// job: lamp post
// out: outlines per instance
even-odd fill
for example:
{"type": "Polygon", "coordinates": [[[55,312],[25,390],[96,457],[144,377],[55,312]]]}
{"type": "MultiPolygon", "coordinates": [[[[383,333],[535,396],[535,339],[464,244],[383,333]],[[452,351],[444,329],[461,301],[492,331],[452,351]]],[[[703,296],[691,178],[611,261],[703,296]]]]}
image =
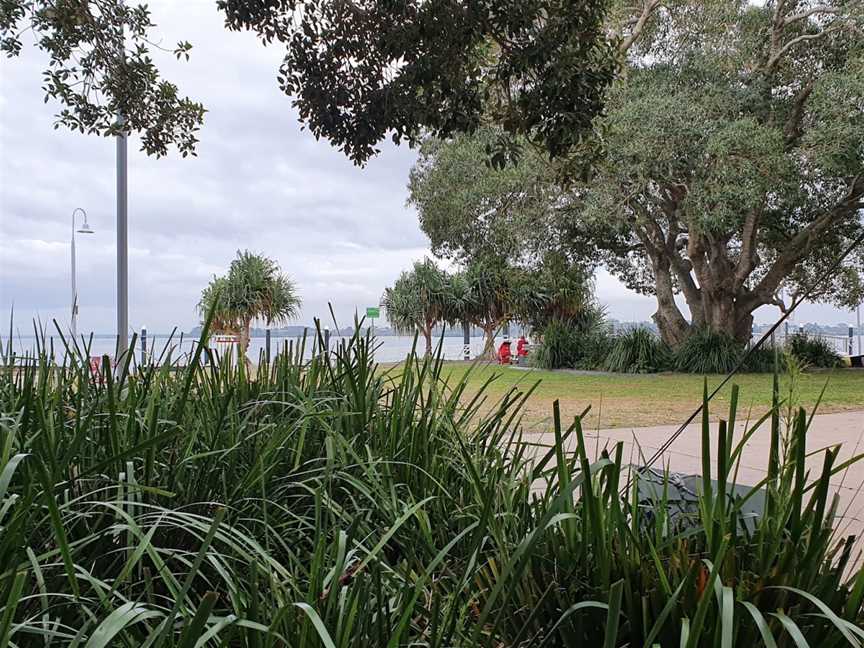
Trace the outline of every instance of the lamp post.
{"type": "MultiPolygon", "coordinates": [[[[116,209],[117,227],[116,231],[117,245],[117,342],[116,351],[118,358],[127,352],[129,347],[128,334],[129,330],[128,313],[128,178],[127,155],[127,134],[125,128],[125,116],[120,108],[117,112],[116,159],[116,209]]],[[[121,62],[125,62],[125,38],[122,23],[120,29],[120,50],[119,55],[121,62]]],[[[119,5],[123,7],[126,0],[120,0],[119,5]]]]}
{"type": "Polygon", "coordinates": [[[71,283],[72,301],[71,324],[71,333],[74,340],[77,336],[78,297],[76,283],[76,259],[75,236],[76,232],[83,234],[93,234],[94,232],[90,227],[87,218],[86,211],[81,208],[76,208],[72,213],[71,255],[71,283]],[[76,221],[76,217],[79,212],[83,215],[83,222],[80,228],[76,230],[75,225],[76,221]]]}

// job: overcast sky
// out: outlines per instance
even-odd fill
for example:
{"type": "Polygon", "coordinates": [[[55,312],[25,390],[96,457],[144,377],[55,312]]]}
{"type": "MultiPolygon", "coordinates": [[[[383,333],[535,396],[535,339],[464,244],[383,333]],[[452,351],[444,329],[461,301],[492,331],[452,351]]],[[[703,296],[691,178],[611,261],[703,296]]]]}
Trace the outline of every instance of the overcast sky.
{"type": "MultiPolygon", "coordinates": [[[[342,325],[349,322],[355,309],[377,304],[384,287],[414,261],[430,253],[413,211],[405,205],[407,176],[415,156],[408,147],[387,147],[363,169],[356,168],[329,144],[301,131],[289,99],[278,90],[275,76],[281,57],[278,47],[263,48],[252,35],[227,32],[213,0],[150,1],[156,33],[169,48],[180,39],[193,43],[191,62],[178,63],[169,55],[156,55],[163,76],[179,84],[182,92],[204,103],[208,110],[196,158],[148,158],[132,138],[129,147],[130,326],[137,329],[146,324],[152,332],[191,327],[199,321],[194,308],[201,290],[214,273],[223,273],[238,249],[249,249],[274,258],[298,282],[304,303],[300,324],[325,315],[331,301],[342,325]]],[[[40,87],[44,58],[31,46],[19,58],[0,62],[0,315],[6,323],[14,303],[16,327],[26,330],[33,318],[68,323],[70,298],[70,249],[71,213],[76,206],[86,209],[95,235],[77,236],[80,330],[112,333],[115,325],[115,244],[114,141],[52,129],[57,104],[44,104],[40,87]]],[[[598,296],[612,317],[623,320],[648,319],[655,308],[652,299],[632,294],[606,274],[597,277],[598,296]]],[[[851,322],[851,314],[821,306],[810,306],[799,315],[799,321],[851,322]]],[[[765,322],[777,314],[768,308],[757,319],[765,322]]]]}

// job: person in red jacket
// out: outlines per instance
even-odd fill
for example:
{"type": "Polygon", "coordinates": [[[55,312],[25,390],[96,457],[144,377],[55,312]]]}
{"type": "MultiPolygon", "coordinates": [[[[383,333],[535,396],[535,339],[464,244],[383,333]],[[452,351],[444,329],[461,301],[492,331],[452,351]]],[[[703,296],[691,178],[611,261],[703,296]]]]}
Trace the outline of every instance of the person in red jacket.
{"type": "Polygon", "coordinates": [[[499,364],[510,364],[512,355],[510,348],[511,344],[510,340],[505,338],[499,347],[498,352],[498,358],[499,364]]]}
{"type": "Polygon", "coordinates": [[[523,333],[518,339],[516,348],[517,352],[517,359],[520,361],[528,356],[528,343],[523,333]]]}

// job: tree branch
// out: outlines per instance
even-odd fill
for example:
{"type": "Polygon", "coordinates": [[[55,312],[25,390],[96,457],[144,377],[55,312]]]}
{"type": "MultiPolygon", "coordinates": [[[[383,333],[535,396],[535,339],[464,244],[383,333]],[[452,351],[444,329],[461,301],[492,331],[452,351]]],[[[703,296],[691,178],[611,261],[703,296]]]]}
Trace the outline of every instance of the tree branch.
{"type": "Polygon", "coordinates": [[[765,67],[768,72],[772,71],[777,65],[784,54],[792,47],[802,42],[819,39],[839,30],[841,26],[838,24],[832,24],[816,34],[802,34],[790,40],[771,55],[765,67]]]}
{"type": "Polygon", "coordinates": [[[804,106],[807,100],[811,95],[815,85],[815,79],[811,79],[800,90],[794,100],[792,111],[784,127],[784,138],[787,145],[795,141],[800,135],[800,126],[804,111],[804,106]]]}
{"type": "Polygon", "coordinates": [[[742,231],[742,246],[740,256],[736,266],[733,287],[735,292],[739,291],[755,268],[758,266],[757,239],[761,210],[754,209],[747,216],[742,231]]]}
{"type": "Polygon", "coordinates": [[[643,5],[642,12],[636,20],[631,33],[623,39],[619,49],[620,53],[627,53],[632,45],[637,40],[654,11],[660,6],[662,0],[646,0],[643,5]]]}
{"type": "Polygon", "coordinates": [[[844,197],[831,209],[822,214],[806,227],[802,229],[791,238],[775,262],[759,283],[751,292],[746,305],[751,311],[760,305],[770,303],[782,282],[799,262],[805,259],[812,250],[813,242],[819,235],[830,227],[834,220],[855,212],[861,208],[860,200],[864,194],[864,175],[858,175],[852,179],[848,190],[844,197]]]}
{"type": "Polygon", "coordinates": [[[786,26],[799,21],[804,20],[816,14],[833,14],[835,15],[840,13],[840,8],[823,5],[819,5],[799,13],[788,16],[783,19],[783,25],[786,26]]]}

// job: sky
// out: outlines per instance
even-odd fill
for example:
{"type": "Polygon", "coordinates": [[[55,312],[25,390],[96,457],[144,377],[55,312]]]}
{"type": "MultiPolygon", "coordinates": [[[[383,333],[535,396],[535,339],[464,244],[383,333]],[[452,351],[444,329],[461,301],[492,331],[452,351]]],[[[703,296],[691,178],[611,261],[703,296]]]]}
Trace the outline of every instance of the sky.
{"type": "MultiPolygon", "coordinates": [[[[327,143],[302,130],[289,99],[278,88],[275,75],[282,56],[278,46],[264,47],[249,33],[227,32],[213,0],[150,1],[155,36],[169,48],[180,39],[192,42],[191,61],[178,62],[169,54],[153,54],[163,76],[208,108],[196,158],[182,158],[174,152],[160,159],[145,156],[134,136],[129,143],[129,319],[132,330],[147,326],[150,331],[188,330],[200,320],[195,308],[201,291],[214,274],[223,274],[239,248],[273,257],[299,287],[304,306],[296,323],[310,324],[315,317],[327,318],[331,302],[340,325],[349,324],[355,311],[378,304],[382,292],[414,261],[431,255],[414,211],[405,205],[407,176],[416,155],[410,148],[383,145],[381,154],[360,169],[327,143]]],[[[26,46],[20,57],[0,61],[0,320],[8,324],[14,308],[14,325],[25,334],[34,320],[68,326],[70,307],[70,241],[73,209],[83,207],[95,234],[76,236],[80,332],[113,333],[116,319],[115,141],[53,128],[57,104],[44,104],[40,78],[46,60],[36,48],[26,46]]],[[[654,299],[633,293],[602,270],[596,278],[596,293],[610,316],[623,321],[648,320],[654,310],[654,299]]],[[[827,306],[804,305],[798,321],[850,322],[854,316],[827,306]]],[[[770,321],[779,313],[767,308],[757,313],[757,321],[770,321]]]]}

